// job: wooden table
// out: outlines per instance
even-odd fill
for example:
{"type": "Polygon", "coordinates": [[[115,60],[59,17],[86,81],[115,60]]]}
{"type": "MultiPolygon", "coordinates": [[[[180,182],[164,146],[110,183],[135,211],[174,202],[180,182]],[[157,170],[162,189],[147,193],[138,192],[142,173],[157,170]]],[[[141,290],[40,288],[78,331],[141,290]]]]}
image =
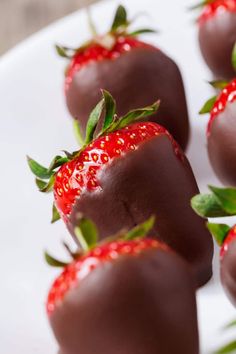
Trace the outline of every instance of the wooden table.
{"type": "Polygon", "coordinates": [[[57,19],[66,15],[84,6],[85,6],[90,4],[98,0],[0,0],[0,55],[28,36],[57,19]]]}

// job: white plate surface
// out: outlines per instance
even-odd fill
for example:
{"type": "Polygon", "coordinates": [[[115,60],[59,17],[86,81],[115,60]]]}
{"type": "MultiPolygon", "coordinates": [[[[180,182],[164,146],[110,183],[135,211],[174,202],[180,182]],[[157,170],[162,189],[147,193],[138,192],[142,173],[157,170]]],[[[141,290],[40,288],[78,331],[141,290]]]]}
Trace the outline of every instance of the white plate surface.
{"type": "MultiPolygon", "coordinates": [[[[45,248],[49,249],[57,255],[64,254],[59,242],[69,236],[61,222],[53,226],[49,224],[51,200],[37,192],[26,164],[25,155],[29,154],[46,164],[60,150],[65,149],[71,151],[77,147],[72,131],[71,121],[64,104],[63,89],[63,73],[65,62],[57,57],[53,45],[57,43],[76,46],[90,36],[84,11],[80,11],[56,23],[28,39],[0,59],[0,115],[1,119],[0,138],[1,162],[0,185],[1,204],[0,223],[0,333],[1,353],[8,354],[31,353],[56,354],[57,347],[47,322],[44,307],[48,287],[58,271],[49,269],[43,260],[42,253],[45,248]]],[[[206,191],[206,184],[219,184],[208,163],[205,145],[205,130],[207,118],[199,118],[197,113],[201,105],[212,93],[205,81],[211,77],[201,58],[196,39],[196,29],[193,21],[194,15],[185,12],[190,0],[163,1],[158,0],[123,0],[131,15],[144,10],[151,14],[151,19],[143,18],[139,20],[139,25],[150,25],[161,30],[160,35],[149,35],[144,38],[158,46],[175,59],[181,68],[185,83],[192,126],[192,137],[188,152],[188,156],[191,162],[201,190],[206,191]]],[[[201,340],[201,354],[207,354],[232,337],[234,333],[222,333],[221,328],[236,316],[235,311],[225,296],[219,282],[217,266],[214,279],[205,287],[198,292],[198,303],[201,340]]],[[[101,30],[105,30],[109,25],[113,12],[117,5],[117,1],[108,1],[93,6],[93,15],[101,30]]]]}

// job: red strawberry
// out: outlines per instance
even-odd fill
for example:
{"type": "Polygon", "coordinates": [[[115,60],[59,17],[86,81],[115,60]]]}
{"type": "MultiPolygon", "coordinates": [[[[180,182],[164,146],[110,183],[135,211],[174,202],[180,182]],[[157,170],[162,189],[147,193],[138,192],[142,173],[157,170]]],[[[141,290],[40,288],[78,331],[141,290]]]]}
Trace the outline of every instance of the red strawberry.
{"type": "MultiPolygon", "coordinates": [[[[154,47],[137,39],[137,38],[130,36],[125,36],[121,35],[114,39],[113,45],[111,49],[107,48],[101,44],[92,42],[86,47],[82,50],[80,50],[74,54],[71,60],[66,73],[65,86],[65,91],[69,90],[71,84],[73,80],[75,74],[85,66],[93,62],[97,62],[107,60],[114,60],[118,58],[123,54],[128,52],[136,48],[154,48],[154,47]]],[[[109,40],[110,37],[104,38],[101,37],[101,41],[109,40]]],[[[99,41],[99,36],[96,40],[99,41]]]]}
{"type": "Polygon", "coordinates": [[[217,82],[212,85],[221,86],[222,90],[218,96],[209,100],[200,112],[201,114],[210,112],[210,117],[207,130],[209,159],[216,174],[222,182],[226,185],[236,186],[236,172],[234,166],[234,162],[236,159],[236,147],[235,143],[236,123],[236,79],[235,79],[229,83],[225,82],[217,82]]]}
{"type": "Polygon", "coordinates": [[[110,31],[104,35],[96,35],[82,47],[75,50],[57,46],[58,53],[69,60],[65,81],[65,92],[68,109],[73,117],[78,119],[84,133],[89,114],[99,98],[101,88],[108,90],[117,100],[117,111],[119,115],[123,115],[129,110],[147,105],[158,97],[164,102],[157,117],[154,113],[151,119],[167,128],[185,150],[188,141],[189,129],[187,108],[184,89],[180,72],[175,63],[162,52],[153,46],[139,40],[137,36],[143,33],[155,32],[153,30],[143,29],[130,32],[129,28],[132,21],[128,21],[126,10],[119,5],[110,31]]]}
{"type": "Polygon", "coordinates": [[[213,235],[217,240],[221,248],[220,254],[221,260],[221,271],[220,269],[221,277],[221,281],[226,293],[234,306],[236,306],[236,225],[231,228],[229,226],[222,224],[219,225],[215,224],[209,224],[209,228],[213,235]]]}
{"type": "MultiPolygon", "coordinates": [[[[227,294],[232,303],[236,306],[236,225],[232,227],[225,224],[220,224],[208,223],[208,228],[221,248],[220,250],[221,280],[227,294]]],[[[232,216],[236,215],[236,188],[220,188],[209,186],[213,194],[201,195],[195,196],[192,201],[192,206],[194,209],[200,216],[213,218],[217,217],[232,216]]]]}
{"type": "Polygon", "coordinates": [[[205,230],[204,225],[191,209],[189,202],[190,198],[199,191],[190,166],[182,151],[166,129],[154,123],[137,123],[138,120],[155,112],[157,108],[157,104],[130,112],[123,117],[118,118],[115,114],[115,103],[112,97],[104,91],[104,98],[91,113],[88,124],[85,144],[81,150],[72,154],[67,154],[67,159],[57,156],[53,161],[49,169],[42,167],[33,160],[29,158],[29,166],[38,178],[37,183],[42,191],[54,190],[56,209],[54,207],[54,220],[56,216],[57,209],[75,238],[74,229],[77,222],[77,216],[81,213],[95,221],[99,229],[100,237],[104,238],[119,231],[121,224],[128,229],[143,221],[151,214],[156,215],[159,222],[153,232],[156,237],[161,239],[180,254],[192,264],[197,280],[200,285],[206,282],[211,275],[212,247],[212,240],[205,230]],[[104,114],[104,122],[100,133],[96,127],[103,112],[104,103],[106,107],[104,114]],[[47,185],[42,179],[50,179],[47,185]],[[201,234],[201,241],[199,241],[197,234],[201,234]],[[97,137],[93,135],[97,130],[97,137]]]}
{"type": "MultiPolygon", "coordinates": [[[[101,245],[93,244],[93,247],[65,268],[61,275],[54,281],[48,296],[47,309],[51,325],[60,347],[60,353],[73,354],[79,352],[83,354],[95,353],[112,354],[137,354],[160,354],[179,353],[198,354],[198,338],[195,293],[194,283],[186,263],[164,244],[152,239],[139,239],[153,226],[153,218],[145,223],[126,234],[122,234],[120,239],[113,239],[101,245]],[[171,342],[167,339],[171,338],[171,342]]],[[[88,231],[87,237],[91,239],[88,226],[89,220],[81,220],[88,225],[83,227],[88,231]]],[[[76,228],[78,233],[81,240],[80,230],[76,228]]]]}
{"type": "Polygon", "coordinates": [[[234,79],[234,80],[227,84],[220,93],[216,99],[212,108],[210,112],[210,116],[207,132],[209,136],[211,132],[211,128],[214,120],[217,117],[226,110],[228,104],[229,104],[233,103],[236,99],[236,79],[234,79]]]}
{"type": "Polygon", "coordinates": [[[224,241],[221,247],[221,258],[223,259],[225,255],[228,251],[230,246],[233,241],[236,241],[236,224],[235,226],[231,228],[224,241]]]}
{"type": "Polygon", "coordinates": [[[230,59],[233,48],[236,41],[236,0],[205,0],[198,6],[203,8],[202,12],[198,20],[199,26],[199,41],[202,54],[207,64],[215,76],[224,79],[230,79],[236,75],[230,59]]]}
{"type": "Polygon", "coordinates": [[[236,1],[234,0],[213,0],[209,1],[206,1],[201,14],[198,20],[199,24],[204,24],[204,22],[209,20],[213,18],[218,15],[218,14],[227,11],[225,12],[230,12],[235,13],[236,11],[236,1]]]}
{"type": "Polygon", "coordinates": [[[123,156],[129,152],[137,150],[141,144],[157,136],[162,135],[168,136],[171,141],[176,152],[176,155],[182,158],[182,154],[177,145],[169,134],[166,129],[154,123],[148,122],[146,123],[136,123],[114,132],[105,135],[95,140],[91,143],[75,158],[62,166],[55,176],[54,190],[55,204],[64,219],[67,220],[75,203],[75,199],[77,201],[84,190],[95,191],[100,189],[98,177],[100,171],[105,165],[110,164],[112,160],[118,157],[123,156]]]}
{"type": "Polygon", "coordinates": [[[113,262],[120,257],[125,255],[131,257],[137,256],[141,253],[147,250],[156,249],[167,251],[169,249],[165,244],[153,239],[147,238],[143,240],[123,241],[121,240],[108,242],[96,247],[83,256],[73,262],[67,266],[59,277],[54,282],[49,293],[47,303],[47,311],[50,316],[55,309],[55,308],[60,305],[68,292],[80,285],[80,282],[98,267],[102,266],[107,262],[113,262]]]}

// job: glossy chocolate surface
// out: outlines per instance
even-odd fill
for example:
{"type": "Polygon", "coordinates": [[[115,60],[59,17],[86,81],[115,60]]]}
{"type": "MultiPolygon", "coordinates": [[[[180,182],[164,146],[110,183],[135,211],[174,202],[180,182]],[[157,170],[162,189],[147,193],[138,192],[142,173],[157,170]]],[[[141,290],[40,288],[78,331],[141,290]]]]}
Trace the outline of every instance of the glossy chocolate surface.
{"type": "Polygon", "coordinates": [[[70,222],[68,226],[72,234],[77,221],[78,212],[92,219],[97,225],[101,238],[113,235],[122,228],[130,228],[144,221],[152,214],[156,215],[156,225],[151,234],[165,242],[185,258],[192,266],[199,286],[207,282],[212,275],[212,264],[213,244],[211,236],[206,229],[204,220],[197,216],[190,206],[190,199],[199,192],[192,170],[186,158],[182,161],[175,153],[171,141],[164,135],[160,135],[141,145],[138,150],[129,153],[123,157],[118,158],[102,169],[99,177],[101,190],[96,192],[85,192],[77,201],[73,209],[70,222]]]}
{"type": "Polygon", "coordinates": [[[221,263],[221,277],[222,283],[227,294],[233,305],[236,307],[236,241],[232,241],[227,252],[226,253],[221,263]]]}
{"type": "Polygon", "coordinates": [[[208,152],[210,161],[213,168],[216,174],[223,184],[227,186],[236,186],[236,119],[236,102],[228,103],[225,110],[216,117],[213,122],[208,140],[208,152]]]}
{"type": "Polygon", "coordinates": [[[235,76],[235,72],[232,65],[231,58],[234,45],[236,41],[236,13],[235,13],[225,11],[218,14],[199,25],[199,38],[200,48],[203,56],[207,64],[217,79],[230,79],[235,76]]]}
{"type": "Polygon", "coordinates": [[[184,261],[175,254],[158,250],[149,250],[136,257],[123,256],[116,261],[107,263],[99,267],[87,276],[80,285],[68,293],[62,304],[58,306],[51,317],[51,324],[60,347],[60,354],[185,354],[199,354],[196,305],[192,277],[184,261]]]}
{"type": "Polygon", "coordinates": [[[90,113],[97,103],[101,98],[101,89],[106,89],[113,95],[117,102],[117,111],[118,115],[125,115],[129,110],[149,105],[159,99],[161,100],[161,105],[158,113],[149,119],[156,122],[166,127],[184,149],[186,148],[189,136],[189,128],[188,115],[185,94],[181,75],[176,64],[161,51],[153,48],[136,48],[114,60],[106,60],[99,62],[93,62],[84,67],[74,75],[73,80],[67,93],[67,104],[70,112],[73,117],[77,117],[81,124],[82,130],[85,130],[86,124],[90,113]]]}

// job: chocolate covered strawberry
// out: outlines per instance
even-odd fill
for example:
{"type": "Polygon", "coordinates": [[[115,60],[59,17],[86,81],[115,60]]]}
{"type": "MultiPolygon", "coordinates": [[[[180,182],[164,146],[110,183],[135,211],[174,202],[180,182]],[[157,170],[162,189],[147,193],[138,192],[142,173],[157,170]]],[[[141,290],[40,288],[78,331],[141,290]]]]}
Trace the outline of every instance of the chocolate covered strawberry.
{"type": "Polygon", "coordinates": [[[236,39],[236,0],[205,0],[195,7],[203,8],[201,14],[198,19],[199,35],[199,43],[202,54],[207,64],[215,76],[222,79],[230,79],[235,76],[235,72],[231,62],[231,55],[236,39]]]}
{"type": "Polygon", "coordinates": [[[81,244],[85,246],[85,251],[70,264],[66,266],[63,272],[54,282],[49,293],[47,303],[47,310],[52,328],[59,344],[61,354],[89,354],[93,353],[114,354],[157,354],[182,353],[199,354],[195,290],[193,279],[186,263],[163,243],[150,238],[141,239],[151,228],[153,224],[153,218],[143,224],[128,232],[123,233],[100,244],[96,244],[96,229],[90,221],[82,219],[79,224],[81,229],[77,226],[75,232],[78,236],[81,244]]]}
{"type": "MultiPolygon", "coordinates": [[[[221,248],[220,254],[221,258],[221,281],[228,296],[232,303],[236,306],[236,226],[230,227],[224,224],[218,224],[208,223],[208,228],[217,241],[221,248]]],[[[212,217],[210,218],[236,215],[236,188],[229,188],[221,189],[223,188],[210,187],[212,194],[204,195],[199,195],[193,198],[192,205],[196,212],[203,217],[212,217]]]]}
{"type": "MultiPolygon", "coordinates": [[[[66,157],[56,156],[48,170],[29,158],[29,164],[31,169],[37,177],[37,183],[42,191],[49,191],[53,188],[56,208],[66,223],[69,230],[75,238],[74,229],[80,213],[92,219],[97,224],[101,239],[119,231],[121,225],[129,229],[138,223],[142,222],[151,214],[157,215],[158,224],[152,232],[155,237],[162,240],[184,257],[192,266],[199,285],[203,284],[211,277],[212,255],[212,241],[210,235],[206,232],[203,221],[195,215],[189,204],[191,197],[199,192],[191,167],[181,149],[166,129],[152,122],[141,123],[137,121],[156,112],[158,104],[132,111],[119,118],[115,113],[115,103],[111,95],[104,91],[104,98],[96,107],[91,114],[88,123],[85,143],[82,149],[72,154],[67,153],[66,157]],[[99,119],[104,116],[103,125],[99,119]]],[[[54,207],[54,220],[56,215],[54,207]]]]}
{"type": "Polygon", "coordinates": [[[158,97],[163,102],[158,115],[154,114],[149,119],[166,127],[185,150],[188,141],[189,131],[188,115],[185,94],[181,75],[176,64],[160,50],[151,45],[139,40],[138,36],[143,33],[153,32],[152,30],[144,29],[131,31],[129,26],[133,23],[127,17],[125,8],[119,5],[110,31],[104,35],[96,35],[89,41],[75,50],[57,46],[58,53],[69,60],[65,81],[65,91],[67,106],[72,116],[79,121],[82,131],[85,132],[87,122],[89,114],[99,98],[101,88],[110,91],[117,101],[117,111],[119,115],[123,115],[129,110],[147,105],[158,97]]]}
{"type": "MultiPolygon", "coordinates": [[[[235,167],[236,155],[236,142],[235,138],[236,130],[236,78],[230,82],[220,81],[212,82],[213,86],[220,89],[221,91],[218,95],[210,99],[204,106],[200,112],[200,114],[210,113],[210,117],[207,130],[207,141],[208,153],[211,164],[216,174],[225,185],[236,186],[236,171],[235,167]]],[[[235,60],[236,56],[236,52],[234,52],[233,57],[235,60]]]]}

